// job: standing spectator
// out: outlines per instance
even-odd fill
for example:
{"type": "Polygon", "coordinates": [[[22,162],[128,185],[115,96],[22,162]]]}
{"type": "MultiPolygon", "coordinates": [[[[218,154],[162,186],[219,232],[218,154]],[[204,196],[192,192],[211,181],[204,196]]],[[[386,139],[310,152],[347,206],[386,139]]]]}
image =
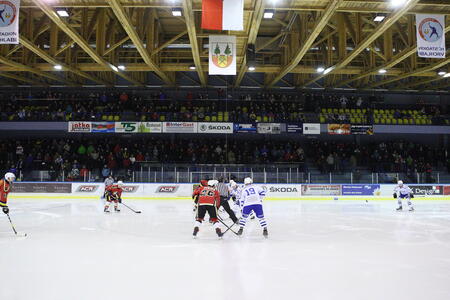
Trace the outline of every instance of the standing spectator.
{"type": "Polygon", "coordinates": [[[105,179],[110,176],[111,172],[111,170],[107,167],[109,166],[105,165],[104,166],[102,170],[102,175],[104,179],[105,179]]]}

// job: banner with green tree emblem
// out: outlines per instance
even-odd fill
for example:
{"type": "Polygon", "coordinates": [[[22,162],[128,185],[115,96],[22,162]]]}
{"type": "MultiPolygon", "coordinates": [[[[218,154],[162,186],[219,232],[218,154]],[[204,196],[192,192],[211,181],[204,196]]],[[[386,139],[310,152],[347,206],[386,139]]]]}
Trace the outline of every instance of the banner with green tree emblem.
{"type": "Polygon", "coordinates": [[[216,35],[209,35],[209,75],[236,75],[236,36],[216,35]]]}

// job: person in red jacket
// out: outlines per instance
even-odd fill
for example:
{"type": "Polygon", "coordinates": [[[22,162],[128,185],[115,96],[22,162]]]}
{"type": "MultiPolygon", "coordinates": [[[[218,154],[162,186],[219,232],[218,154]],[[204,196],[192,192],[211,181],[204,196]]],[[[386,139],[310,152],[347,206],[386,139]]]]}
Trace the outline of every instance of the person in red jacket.
{"type": "Polygon", "coordinates": [[[105,190],[106,198],[106,204],[104,210],[105,213],[109,213],[109,207],[112,201],[113,203],[114,201],[114,208],[115,212],[120,212],[120,210],[118,207],[118,203],[121,203],[122,200],[121,197],[123,190],[123,183],[122,181],[118,181],[118,183],[107,186],[105,190]]]}
{"type": "Polygon", "coordinates": [[[4,179],[0,180],[0,206],[5,214],[9,214],[9,209],[7,203],[7,198],[11,188],[12,183],[15,179],[16,178],[14,174],[9,172],[5,174],[4,179]]]}
{"type": "Polygon", "coordinates": [[[208,212],[211,221],[219,238],[223,235],[219,227],[217,213],[217,209],[220,205],[220,195],[218,191],[214,187],[217,181],[213,180],[208,180],[208,186],[202,186],[196,189],[193,194],[193,198],[197,200],[198,207],[197,211],[196,222],[193,233],[194,239],[199,231],[199,228],[207,212],[208,212]]]}

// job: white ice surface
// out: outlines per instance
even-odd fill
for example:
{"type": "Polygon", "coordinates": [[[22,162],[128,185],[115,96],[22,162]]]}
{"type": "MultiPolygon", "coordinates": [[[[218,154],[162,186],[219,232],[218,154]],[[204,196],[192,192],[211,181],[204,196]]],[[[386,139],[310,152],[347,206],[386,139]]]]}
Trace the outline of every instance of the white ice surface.
{"type": "Polygon", "coordinates": [[[268,240],[263,239],[257,221],[250,221],[241,239],[228,232],[222,241],[217,239],[211,226],[204,224],[197,240],[192,239],[193,220],[192,205],[190,201],[129,201],[128,204],[143,211],[142,215],[132,213],[123,206],[121,214],[104,215],[100,202],[81,200],[15,200],[10,203],[11,217],[19,231],[29,233],[27,238],[14,238],[7,217],[0,213],[0,300],[82,300],[171,299],[189,300],[206,299],[222,300],[301,299],[341,299],[450,300],[450,201],[416,201],[416,212],[395,212],[395,202],[285,201],[265,202],[270,236],[268,240]]]}

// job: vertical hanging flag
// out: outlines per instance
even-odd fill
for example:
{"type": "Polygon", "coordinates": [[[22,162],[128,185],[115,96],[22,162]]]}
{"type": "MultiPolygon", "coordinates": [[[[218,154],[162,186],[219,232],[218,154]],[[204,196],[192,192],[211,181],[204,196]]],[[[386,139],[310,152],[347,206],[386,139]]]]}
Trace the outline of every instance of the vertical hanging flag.
{"type": "Polygon", "coordinates": [[[204,29],[217,30],[226,30],[243,31],[243,12],[244,4],[243,0],[202,0],[202,23],[201,27],[204,29]]]}
{"type": "Polygon", "coordinates": [[[216,35],[209,35],[209,75],[236,75],[236,36],[216,35]]]}
{"type": "Polygon", "coordinates": [[[434,15],[416,14],[417,43],[418,52],[418,56],[426,58],[445,58],[446,51],[445,40],[445,15],[434,15]]]}
{"type": "Polygon", "coordinates": [[[19,20],[20,0],[0,0],[0,44],[19,44],[19,20]]]}

